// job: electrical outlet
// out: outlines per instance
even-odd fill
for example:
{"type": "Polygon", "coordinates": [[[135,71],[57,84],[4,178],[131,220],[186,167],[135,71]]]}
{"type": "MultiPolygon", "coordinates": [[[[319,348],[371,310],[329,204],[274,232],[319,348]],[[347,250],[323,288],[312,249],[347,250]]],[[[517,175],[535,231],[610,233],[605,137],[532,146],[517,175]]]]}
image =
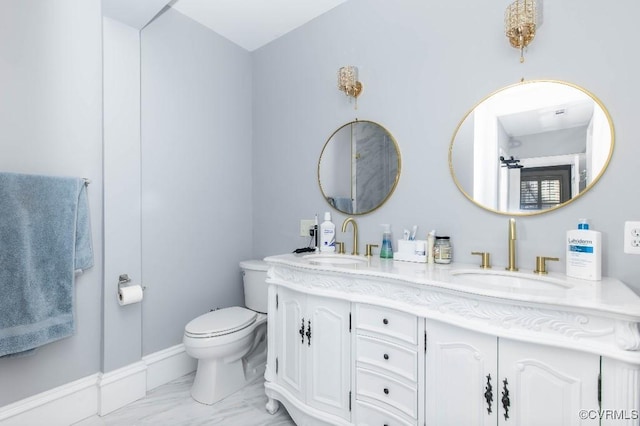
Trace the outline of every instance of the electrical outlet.
{"type": "Polygon", "coordinates": [[[310,235],[309,230],[313,228],[315,224],[315,219],[307,220],[302,219],[304,220],[300,220],[300,228],[299,235],[302,237],[309,237],[310,235]]]}
{"type": "Polygon", "coordinates": [[[640,221],[626,221],[624,229],[624,252],[630,254],[640,254],[640,221]]]}

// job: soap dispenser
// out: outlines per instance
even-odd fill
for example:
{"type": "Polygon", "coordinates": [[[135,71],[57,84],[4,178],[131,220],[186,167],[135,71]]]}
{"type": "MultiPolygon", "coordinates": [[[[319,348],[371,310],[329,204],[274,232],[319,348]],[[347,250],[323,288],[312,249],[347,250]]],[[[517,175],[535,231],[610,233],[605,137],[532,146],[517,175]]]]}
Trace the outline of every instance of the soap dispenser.
{"type": "Polygon", "coordinates": [[[391,230],[391,226],[388,224],[382,224],[383,230],[382,242],[380,252],[380,258],[389,259],[393,259],[393,252],[391,230]]]}

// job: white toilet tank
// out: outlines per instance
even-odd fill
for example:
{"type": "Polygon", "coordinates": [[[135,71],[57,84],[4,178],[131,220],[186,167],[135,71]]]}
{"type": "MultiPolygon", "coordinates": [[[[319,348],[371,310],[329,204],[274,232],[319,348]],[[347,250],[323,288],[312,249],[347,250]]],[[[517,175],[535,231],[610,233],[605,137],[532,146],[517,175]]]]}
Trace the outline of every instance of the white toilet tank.
{"type": "Polygon", "coordinates": [[[268,299],[268,287],[266,280],[268,267],[267,263],[262,260],[247,260],[239,263],[242,270],[244,287],[245,302],[245,306],[251,310],[263,313],[267,313],[268,299]]]}

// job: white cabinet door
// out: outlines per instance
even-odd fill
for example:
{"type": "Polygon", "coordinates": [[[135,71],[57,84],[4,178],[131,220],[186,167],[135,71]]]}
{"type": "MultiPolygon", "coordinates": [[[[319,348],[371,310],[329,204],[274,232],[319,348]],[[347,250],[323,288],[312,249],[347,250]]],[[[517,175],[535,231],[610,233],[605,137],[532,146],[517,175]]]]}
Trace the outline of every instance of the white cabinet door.
{"type": "Polygon", "coordinates": [[[485,335],[436,321],[426,320],[427,341],[426,362],[426,387],[425,391],[426,403],[426,424],[434,426],[481,426],[496,425],[498,395],[497,384],[497,340],[495,336],[485,335]]]}
{"type": "Polygon", "coordinates": [[[349,419],[349,394],[351,379],[351,358],[349,324],[350,303],[346,301],[312,296],[307,296],[307,331],[311,330],[306,344],[308,354],[307,359],[308,367],[305,371],[308,375],[307,404],[322,411],[349,419]]]}
{"type": "Polygon", "coordinates": [[[302,402],[323,412],[350,419],[349,396],[351,378],[351,356],[349,328],[350,303],[346,301],[309,295],[283,288],[278,288],[278,304],[276,316],[277,361],[278,365],[277,381],[302,402]]]}
{"type": "MultiPolygon", "coordinates": [[[[602,387],[602,426],[640,426],[640,365],[612,359],[607,357],[602,357],[601,365],[602,387]]],[[[591,412],[586,415],[595,415],[595,413],[591,412]]],[[[594,407],[583,407],[586,409],[590,409],[594,407]]]]}
{"type": "Polygon", "coordinates": [[[304,346],[303,334],[299,334],[301,329],[306,330],[303,323],[305,295],[300,293],[283,288],[278,288],[278,301],[276,315],[277,365],[277,372],[278,382],[296,397],[304,400],[304,362],[303,357],[304,353],[304,346]]]}
{"type": "Polygon", "coordinates": [[[427,425],[442,426],[455,425],[572,426],[598,424],[596,419],[580,419],[581,409],[598,409],[598,381],[601,357],[576,351],[510,340],[463,329],[432,320],[426,320],[427,339],[425,404],[427,425]]]}
{"type": "Polygon", "coordinates": [[[574,426],[592,424],[598,424],[597,419],[580,419],[580,409],[598,409],[598,378],[600,370],[600,356],[575,351],[521,342],[499,338],[499,372],[500,376],[499,391],[499,421],[505,425],[532,426],[542,425],[549,426],[574,426]],[[509,399],[508,412],[505,408],[502,399],[505,392],[505,379],[509,399]]]}

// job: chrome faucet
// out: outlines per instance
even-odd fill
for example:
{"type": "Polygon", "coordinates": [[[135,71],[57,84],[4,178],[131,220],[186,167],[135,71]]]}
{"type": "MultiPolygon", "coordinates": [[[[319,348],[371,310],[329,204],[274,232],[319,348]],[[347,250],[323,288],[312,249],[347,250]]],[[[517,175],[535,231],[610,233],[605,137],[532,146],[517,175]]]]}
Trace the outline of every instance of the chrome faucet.
{"type": "Polygon", "coordinates": [[[342,225],[342,233],[346,232],[347,226],[350,222],[352,224],[353,232],[353,249],[351,254],[354,255],[359,255],[358,248],[358,227],[356,222],[354,218],[350,217],[346,219],[345,220],[342,225]]]}
{"type": "Polygon", "coordinates": [[[508,242],[509,252],[508,265],[505,269],[509,271],[518,271],[516,264],[516,224],[514,218],[509,218],[509,227],[508,242]]]}

